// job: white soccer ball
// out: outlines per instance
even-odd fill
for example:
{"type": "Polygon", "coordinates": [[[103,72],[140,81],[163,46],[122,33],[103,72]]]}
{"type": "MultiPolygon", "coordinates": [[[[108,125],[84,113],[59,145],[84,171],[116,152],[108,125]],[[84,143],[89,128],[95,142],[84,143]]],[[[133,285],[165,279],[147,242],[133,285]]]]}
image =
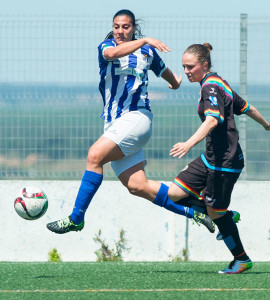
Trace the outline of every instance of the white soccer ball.
{"type": "Polygon", "coordinates": [[[22,193],[21,191],[16,199],[15,198],[14,205],[15,210],[18,214],[18,215],[24,219],[29,220],[34,220],[38,219],[46,213],[48,206],[48,200],[46,195],[40,188],[30,186],[32,187],[29,187],[23,188],[22,193]]]}

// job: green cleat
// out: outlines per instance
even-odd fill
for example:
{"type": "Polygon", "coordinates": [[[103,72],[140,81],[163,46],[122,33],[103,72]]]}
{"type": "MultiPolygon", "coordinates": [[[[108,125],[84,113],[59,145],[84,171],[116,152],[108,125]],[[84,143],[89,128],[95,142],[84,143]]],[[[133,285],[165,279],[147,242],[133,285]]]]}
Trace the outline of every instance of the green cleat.
{"type": "Polygon", "coordinates": [[[59,234],[63,234],[72,231],[81,231],[84,227],[84,221],[77,225],[70,219],[70,216],[69,216],[65,218],[57,221],[52,222],[47,224],[47,228],[51,231],[59,234]]]}
{"type": "Polygon", "coordinates": [[[214,233],[215,229],[215,225],[211,218],[209,216],[199,212],[195,211],[194,212],[194,216],[193,218],[196,223],[200,226],[200,224],[202,224],[212,233],[214,233]]]}

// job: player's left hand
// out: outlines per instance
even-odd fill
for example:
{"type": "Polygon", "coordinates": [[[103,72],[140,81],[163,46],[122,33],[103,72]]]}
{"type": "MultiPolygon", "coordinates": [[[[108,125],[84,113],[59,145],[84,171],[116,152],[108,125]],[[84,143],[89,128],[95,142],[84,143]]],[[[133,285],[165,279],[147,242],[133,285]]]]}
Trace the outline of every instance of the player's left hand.
{"type": "Polygon", "coordinates": [[[182,74],[181,74],[178,76],[175,72],[173,75],[175,79],[176,83],[173,87],[170,83],[169,86],[169,88],[172,89],[178,89],[180,87],[182,80],[182,74]]]}
{"type": "Polygon", "coordinates": [[[268,123],[268,126],[264,126],[265,130],[269,131],[270,129],[270,123],[268,123]]]}
{"type": "Polygon", "coordinates": [[[177,157],[180,159],[181,158],[189,152],[190,148],[187,143],[188,142],[183,142],[185,143],[176,143],[172,148],[170,151],[170,156],[177,157]]]}
{"type": "Polygon", "coordinates": [[[150,37],[143,38],[146,40],[146,43],[153,47],[157,49],[161,52],[168,53],[166,52],[171,52],[171,50],[166,44],[161,41],[150,37]]]}

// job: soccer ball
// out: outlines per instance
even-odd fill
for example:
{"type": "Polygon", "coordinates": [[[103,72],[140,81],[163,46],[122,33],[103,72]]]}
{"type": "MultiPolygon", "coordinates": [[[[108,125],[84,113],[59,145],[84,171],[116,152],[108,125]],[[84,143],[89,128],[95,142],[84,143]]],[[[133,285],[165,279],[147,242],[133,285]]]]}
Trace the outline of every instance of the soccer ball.
{"type": "Polygon", "coordinates": [[[46,213],[48,206],[48,200],[46,195],[40,188],[36,187],[25,187],[27,188],[23,188],[22,193],[21,191],[16,199],[15,198],[14,205],[15,210],[18,214],[18,215],[24,219],[29,220],[34,220],[38,219],[46,213]]]}

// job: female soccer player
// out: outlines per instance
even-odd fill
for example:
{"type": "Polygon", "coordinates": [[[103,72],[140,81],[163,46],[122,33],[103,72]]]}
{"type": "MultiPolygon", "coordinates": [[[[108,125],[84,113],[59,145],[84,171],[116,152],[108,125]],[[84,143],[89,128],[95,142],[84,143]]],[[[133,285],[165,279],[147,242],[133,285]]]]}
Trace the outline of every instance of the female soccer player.
{"type": "Polygon", "coordinates": [[[160,76],[169,83],[169,88],[178,89],[182,79],[170,71],[154,49],[164,52],[170,51],[167,45],[160,41],[153,38],[145,37],[135,38],[136,33],[140,33],[140,29],[136,23],[134,14],[128,10],[121,10],[116,13],[113,19],[113,30],[98,47],[100,74],[100,81],[99,88],[103,99],[104,109],[102,117],[104,121],[104,133],[89,149],[86,168],[71,216],[47,224],[47,228],[56,233],[63,233],[81,230],[84,226],[84,219],[85,213],[93,197],[103,180],[103,165],[110,162],[113,169],[120,180],[128,189],[130,193],[147,199],[158,205],[176,213],[192,218],[198,223],[205,225],[210,231],[214,232],[214,224],[209,217],[190,208],[176,204],[168,198],[168,186],[146,178],[144,168],[146,162],[143,153],[142,148],[148,141],[151,135],[152,117],[147,91],[148,81],[148,70],[152,70],[156,76],[160,76]]]}
{"type": "Polygon", "coordinates": [[[244,100],[232,90],[228,83],[217,74],[211,71],[211,61],[210,52],[213,48],[209,43],[202,44],[194,44],[187,48],[183,55],[182,60],[184,71],[190,82],[199,82],[201,86],[201,96],[198,106],[198,113],[202,123],[196,132],[187,141],[176,143],[170,151],[171,156],[181,158],[188,153],[191,148],[206,138],[206,149],[204,153],[189,164],[174,180],[169,189],[169,197],[175,201],[192,195],[203,199],[207,207],[207,212],[219,229],[224,241],[234,257],[228,268],[218,273],[240,273],[252,268],[252,262],[244,250],[239,235],[237,227],[231,216],[227,210],[230,203],[231,195],[234,186],[244,166],[244,160],[242,151],[238,142],[239,138],[235,122],[234,115],[245,114],[253,119],[263,126],[264,129],[270,130],[270,125],[259,112],[257,109],[244,100]]]}

